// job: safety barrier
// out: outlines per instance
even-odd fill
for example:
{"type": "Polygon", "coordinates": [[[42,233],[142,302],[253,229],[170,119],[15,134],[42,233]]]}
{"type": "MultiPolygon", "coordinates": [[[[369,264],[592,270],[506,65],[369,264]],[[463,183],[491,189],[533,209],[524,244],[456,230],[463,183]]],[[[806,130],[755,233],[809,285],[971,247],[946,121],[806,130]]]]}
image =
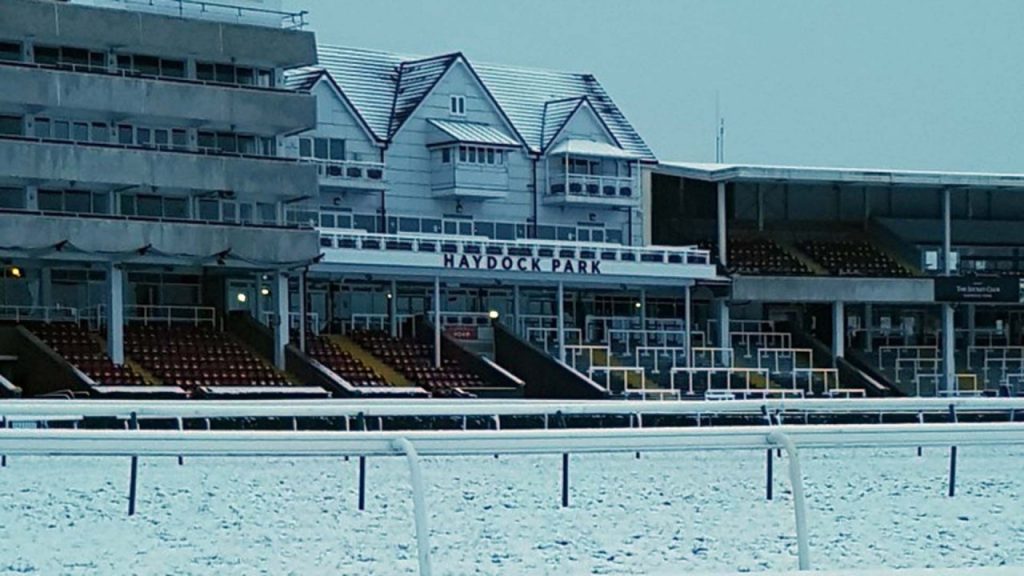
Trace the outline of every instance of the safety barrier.
{"type": "Polygon", "coordinates": [[[129,514],[134,514],[137,489],[137,465],[139,457],[359,457],[362,471],[366,457],[404,456],[410,468],[420,575],[432,575],[426,492],[418,460],[423,456],[562,454],[562,505],[569,506],[569,454],[629,452],[672,452],[718,450],[765,450],[767,454],[766,491],[771,499],[773,449],[786,451],[793,497],[799,570],[811,569],[809,534],[800,451],[806,449],[841,448],[950,447],[949,496],[955,495],[956,453],[957,446],[1002,446],[1024,443],[1024,423],[863,425],[782,425],[705,428],[570,429],[479,431],[324,432],[184,431],[138,431],[136,414],[132,413],[132,430],[54,430],[0,429],[0,453],[8,455],[130,457],[132,462],[129,489],[129,514]]]}

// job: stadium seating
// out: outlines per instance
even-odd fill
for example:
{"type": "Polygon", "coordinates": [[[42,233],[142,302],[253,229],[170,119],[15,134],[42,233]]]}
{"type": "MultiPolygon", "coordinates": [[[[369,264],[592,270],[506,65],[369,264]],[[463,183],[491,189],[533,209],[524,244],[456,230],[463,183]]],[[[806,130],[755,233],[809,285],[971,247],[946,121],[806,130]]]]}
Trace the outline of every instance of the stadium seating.
{"type": "Polygon", "coordinates": [[[131,385],[145,385],[145,380],[127,365],[116,366],[105,352],[97,336],[75,323],[63,322],[61,323],[40,323],[27,326],[31,332],[37,336],[69,362],[99,384],[120,386],[131,385]]]}
{"type": "Polygon", "coordinates": [[[457,361],[444,357],[440,368],[434,366],[433,357],[433,346],[417,342],[410,339],[392,337],[381,331],[357,330],[350,334],[354,341],[378,358],[391,366],[411,381],[429,391],[436,396],[456,396],[463,395],[460,389],[486,386],[485,382],[478,376],[462,368],[457,361]]]}
{"type": "Polygon", "coordinates": [[[830,274],[840,276],[895,277],[907,277],[913,274],[888,255],[867,241],[846,239],[844,240],[807,240],[799,243],[797,247],[828,270],[830,274]]]}
{"type": "MultiPolygon", "coordinates": [[[[760,237],[746,237],[741,236],[728,238],[728,269],[730,273],[745,275],[808,275],[812,272],[798,259],[770,238],[760,237]]],[[[712,255],[717,255],[717,243],[710,241],[701,241],[699,246],[712,252],[712,255]]]]}
{"type": "Polygon", "coordinates": [[[186,325],[162,326],[129,325],[125,332],[125,348],[128,355],[168,385],[176,385],[188,390],[203,386],[285,386],[289,384],[287,378],[232,338],[229,334],[215,330],[211,327],[186,325]]]}
{"type": "Polygon", "coordinates": [[[308,333],[306,337],[306,351],[308,355],[321,363],[354,386],[382,386],[387,385],[384,379],[372,369],[338,346],[327,337],[308,333]]]}

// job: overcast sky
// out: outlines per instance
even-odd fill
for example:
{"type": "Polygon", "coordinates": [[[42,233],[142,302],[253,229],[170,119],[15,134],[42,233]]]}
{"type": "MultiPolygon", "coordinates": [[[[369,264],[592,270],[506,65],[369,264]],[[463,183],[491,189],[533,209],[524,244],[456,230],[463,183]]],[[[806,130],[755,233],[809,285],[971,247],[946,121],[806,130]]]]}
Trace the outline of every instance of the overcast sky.
{"type": "Polygon", "coordinates": [[[1024,172],[1024,3],[1020,0],[880,0],[832,1],[804,0],[284,0],[287,9],[307,9],[319,42],[420,54],[463,51],[471,60],[591,72],[596,75],[661,160],[713,161],[716,90],[726,125],[726,162],[1024,172]]]}

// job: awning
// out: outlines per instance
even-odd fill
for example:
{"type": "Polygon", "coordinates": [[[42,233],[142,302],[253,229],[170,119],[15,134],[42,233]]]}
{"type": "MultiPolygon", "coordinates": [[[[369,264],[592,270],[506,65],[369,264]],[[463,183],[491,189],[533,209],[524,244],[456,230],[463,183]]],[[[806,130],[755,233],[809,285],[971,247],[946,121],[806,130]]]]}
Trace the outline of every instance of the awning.
{"type": "Polygon", "coordinates": [[[591,140],[571,139],[567,139],[561,141],[548,151],[548,155],[561,155],[563,154],[632,160],[636,160],[640,158],[638,155],[615,146],[601,142],[591,140]]]}
{"type": "Polygon", "coordinates": [[[502,147],[520,147],[521,143],[499,128],[486,124],[471,122],[436,119],[428,119],[428,122],[442,132],[441,140],[431,143],[432,146],[453,143],[475,144],[502,147]]]}

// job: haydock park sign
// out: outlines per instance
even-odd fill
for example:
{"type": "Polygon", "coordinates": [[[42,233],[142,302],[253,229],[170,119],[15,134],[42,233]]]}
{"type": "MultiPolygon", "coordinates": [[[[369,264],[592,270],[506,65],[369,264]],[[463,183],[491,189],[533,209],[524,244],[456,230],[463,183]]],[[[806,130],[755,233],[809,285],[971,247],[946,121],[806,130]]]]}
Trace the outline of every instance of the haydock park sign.
{"type": "Polygon", "coordinates": [[[465,254],[461,255],[453,254],[444,254],[444,268],[456,269],[519,272],[531,272],[594,275],[601,275],[601,261],[594,259],[518,256],[498,256],[465,254]]]}

